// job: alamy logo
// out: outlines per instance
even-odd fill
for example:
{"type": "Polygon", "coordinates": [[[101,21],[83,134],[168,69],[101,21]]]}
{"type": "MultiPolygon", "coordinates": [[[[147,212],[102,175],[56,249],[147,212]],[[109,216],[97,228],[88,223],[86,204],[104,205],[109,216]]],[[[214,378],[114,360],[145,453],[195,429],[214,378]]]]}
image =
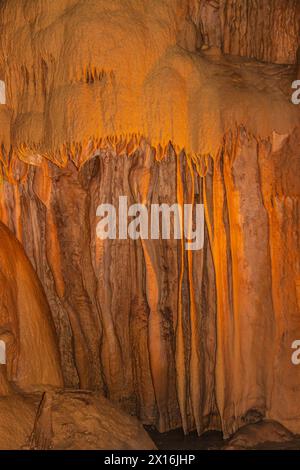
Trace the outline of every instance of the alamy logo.
{"type": "Polygon", "coordinates": [[[199,250],[203,248],[204,240],[204,208],[203,204],[185,204],[182,206],[176,203],[170,206],[167,204],[153,204],[149,205],[150,211],[146,205],[138,203],[128,206],[127,196],[120,196],[117,211],[114,205],[108,203],[99,205],[97,209],[96,215],[102,219],[97,223],[96,232],[99,239],[127,239],[128,237],[134,240],[140,239],[145,240],[150,239],[154,240],[161,239],[169,239],[173,236],[174,239],[185,239],[185,250],[199,250]]]}
{"type": "Polygon", "coordinates": [[[291,100],[293,104],[297,105],[300,104],[300,80],[295,80],[292,84],[292,88],[296,90],[297,91],[293,92],[291,100]]]}

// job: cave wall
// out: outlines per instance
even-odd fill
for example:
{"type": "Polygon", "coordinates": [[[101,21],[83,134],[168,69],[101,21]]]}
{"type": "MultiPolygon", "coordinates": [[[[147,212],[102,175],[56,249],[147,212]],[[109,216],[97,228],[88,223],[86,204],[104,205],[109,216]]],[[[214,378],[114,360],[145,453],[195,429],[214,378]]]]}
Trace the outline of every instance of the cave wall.
{"type": "Polygon", "coordinates": [[[7,106],[0,106],[2,187],[0,219],[14,232],[23,245],[44,288],[56,328],[65,386],[98,390],[147,423],[156,425],[162,432],[182,425],[185,430],[221,429],[226,437],[244,424],[266,416],[281,422],[293,431],[299,432],[299,371],[291,362],[291,343],[300,336],[299,307],[299,109],[290,103],[291,85],[297,74],[296,53],[299,43],[299,2],[279,0],[251,1],[213,1],[93,2],[39,0],[1,3],[0,16],[2,28],[0,69],[7,86],[7,106]],[[128,202],[205,203],[205,241],[203,250],[188,253],[179,240],[100,240],[96,237],[97,205],[108,202],[117,203],[119,195],[128,195],[128,202]]]}

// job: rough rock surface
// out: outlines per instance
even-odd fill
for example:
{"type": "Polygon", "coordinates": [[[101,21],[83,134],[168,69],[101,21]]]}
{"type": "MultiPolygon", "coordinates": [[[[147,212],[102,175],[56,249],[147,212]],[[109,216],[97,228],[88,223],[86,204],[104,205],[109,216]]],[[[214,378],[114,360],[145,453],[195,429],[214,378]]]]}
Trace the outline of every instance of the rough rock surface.
{"type": "Polygon", "coordinates": [[[108,450],[112,449],[125,450],[150,450],[156,448],[152,441],[137,419],[127,415],[102,396],[96,393],[81,391],[55,391],[46,392],[40,406],[31,439],[33,449],[46,450],[50,449],[59,450],[108,450]]]}
{"type": "MultiPolygon", "coordinates": [[[[130,137],[140,133],[156,147],[164,150],[169,141],[179,148],[197,155],[217,152],[225,131],[231,130],[237,124],[245,124],[250,132],[266,138],[275,130],[283,135],[291,128],[297,112],[289,102],[291,83],[289,74],[295,74],[296,53],[299,43],[299,25],[296,19],[300,9],[299,2],[291,0],[286,10],[286,0],[264,0],[263,4],[269,15],[265,14],[258,5],[254,10],[245,4],[262,4],[251,0],[222,2],[229,18],[225,21],[231,34],[237,34],[225,51],[236,55],[234,59],[222,55],[220,47],[207,45],[208,49],[197,51],[197,22],[193,24],[190,2],[186,0],[99,1],[65,0],[58,2],[47,0],[10,0],[1,2],[0,19],[3,32],[0,45],[0,70],[7,87],[7,106],[1,107],[1,120],[3,131],[1,155],[5,172],[12,173],[16,158],[38,166],[44,157],[63,167],[70,157],[78,167],[100,147],[110,147],[118,142],[118,152],[132,153],[135,149],[130,137]],[[290,57],[279,61],[291,65],[283,67],[248,61],[253,57],[272,63],[265,50],[274,50],[274,42],[281,50],[290,51],[290,57]],[[256,55],[246,46],[250,40],[253,49],[255,42],[262,52],[256,55]],[[255,17],[268,19],[271,24],[256,26],[255,17]],[[287,31],[278,29],[272,15],[275,10],[276,21],[286,27],[287,31]],[[257,33],[272,42],[265,48],[257,33]],[[272,39],[271,30],[276,27],[276,39],[272,39]],[[191,28],[193,29],[195,46],[192,47],[191,28]]],[[[208,14],[207,24],[215,28],[214,17],[208,14]]],[[[23,178],[25,169],[18,166],[17,170],[23,178]]]]}
{"type": "Polygon", "coordinates": [[[85,391],[64,391],[49,387],[44,393],[26,394],[11,389],[10,393],[5,396],[0,396],[0,450],[29,449],[38,449],[42,450],[55,449],[59,450],[94,449],[118,449],[122,450],[137,449],[143,449],[148,450],[156,448],[154,444],[142,426],[135,417],[129,416],[98,393],[85,391]]]}
{"type": "Polygon", "coordinates": [[[204,250],[187,254],[179,241],[154,241],[143,247],[139,240],[103,241],[96,238],[96,206],[101,202],[118,202],[118,195],[127,195],[129,204],[136,201],[129,184],[146,161],[142,151],[131,157],[102,154],[86,163],[79,172],[72,163],[60,171],[52,163],[42,167],[30,167],[27,180],[21,185],[16,185],[13,195],[9,183],[4,183],[3,195],[12,205],[5,204],[2,216],[14,231],[18,225],[20,239],[33,262],[46,291],[59,335],[65,380],[68,385],[103,390],[110,398],[123,404],[126,409],[137,414],[146,423],[156,423],[162,431],[185,422],[186,430],[193,426],[191,416],[198,421],[199,431],[212,427],[219,427],[215,401],[222,407],[223,425],[227,435],[245,422],[252,409],[278,420],[297,431],[297,396],[298,370],[290,361],[290,347],[298,333],[297,300],[297,275],[295,259],[298,255],[296,234],[299,221],[297,213],[298,190],[294,175],[298,174],[299,161],[296,157],[299,140],[296,134],[291,136],[279,151],[273,151],[270,142],[259,142],[240,128],[234,144],[229,140],[230,147],[213,161],[209,159],[209,166],[204,184],[195,169],[183,156],[177,158],[174,153],[160,163],[153,159],[148,170],[154,185],[150,197],[151,202],[201,201],[204,195],[207,211],[207,232],[204,250]],[[143,258],[148,251],[151,256],[156,282],[147,291],[145,281],[152,271],[143,258]],[[150,330],[151,315],[160,319],[156,330],[150,330]],[[152,296],[158,294],[158,303],[148,307],[152,296]],[[40,181],[48,193],[40,191],[40,181]],[[277,186],[283,175],[285,184],[277,186]],[[13,207],[20,207],[19,217],[13,207]],[[216,290],[220,292],[216,306],[216,290]],[[241,375],[247,378],[242,381],[237,378],[241,375]],[[288,303],[285,292],[290,292],[288,303]]]}
{"type": "Polygon", "coordinates": [[[27,257],[21,244],[8,229],[4,224],[0,223],[0,287],[1,291],[0,306],[0,339],[6,343],[6,365],[0,365],[0,396],[9,393],[10,388],[9,383],[13,384],[23,391],[30,391],[46,385],[62,386],[63,380],[60,365],[60,360],[52,317],[43,289],[31,264],[27,257]]]}
{"type": "Polygon", "coordinates": [[[0,396],[0,450],[12,450],[28,448],[34,425],[39,402],[35,397],[28,396],[24,397],[19,394],[12,394],[9,396],[0,396]]]}
{"type": "Polygon", "coordinates": [[[189,5],[190,17],[201,33],[204,45],[219,47],[224,53],[255,58],[262,61],[285,64],[294,64],[299,40],[299,27],[300,9],[298,0],[190,0],[189,5]]]}
{"type": "Polygon", "coordinates": [[[299,2],[294,0],[200,1],[155,0],[149,1],[11,0],[1,2],[0,72],[7,85],[7,106],[0,106],[2,186],[0,219],[12,230],[23,245],[43,285],[58,334],[64,379],[67,386],[98,390],[141,418],[144,423],[156,425],[162,432],[182,425],[186,432],[196,427],[199,433],[209,429],[221,429],[226,437],[256,417],[276,420],[294,432],[300,432],[299,393],[300,368],[291,364],[291,343],[300,336],[299,184],[300,110],[291,103],[291,83],[297,76],[296,53],[299,43],[299,2]],[[187,253],[179,240],[130,240],[100,241],[96,236],[96,207],[103,202],[117,203],[119,195],[128,195],[128,202],[204,203],[206,219],[204,250],[187,253]]]}
{"type": "Polygon", "coordinates": [[[262,422],[251,424],[241,428],[229,441],[223,450],[244,450],[254,448],[267,443],[273,443],[271,444],[293,442],[295,436],[284,427],[278,423],[271,421],[262,421],[262,422]]]}

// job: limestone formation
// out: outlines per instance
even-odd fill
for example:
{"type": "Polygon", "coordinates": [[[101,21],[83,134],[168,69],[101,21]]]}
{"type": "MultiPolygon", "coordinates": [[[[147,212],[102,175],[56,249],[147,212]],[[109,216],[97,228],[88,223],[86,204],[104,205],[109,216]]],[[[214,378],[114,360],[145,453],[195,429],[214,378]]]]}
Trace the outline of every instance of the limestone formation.
{"type": "Polygon", "coordinates": [[[252,449],[261,445],[265,445],[267,443],[285,443],[293,441],[294,437],[288,430],[276,422],[270,421],[262,421],[255,424],[250,424],[241,428],[229,441],[227,445],[223,448],[226,450],[239,450],[252,449]]]}
{"type": "Polygon", "coordinates": [[[26,449],[29,445],[32,432],[34,428],[36,414],[38,409],[39,401],[36,396],[26,396],[24,397],[19,394],[13,394],[9,396],[0,396],[0,449],[5,450],[26,449]]]}
{"type": "Polygon", "coordinates": [[[82,449],[87,450],[104,449],[133,450],[154,450],[155,446],[140,423],[134,418],[125,414],[101,395],[92,392],[76,391],[63,391],[46,392],[40,406],[31,439],[31,448],[43,450],[78,450],[82,449]]]}
{"type": "MultiPolygon", "coordinates": [[[[291,102],[292,83],[299,74],[299,30],[300,4],[297,0],[61,0],[3,0],[0,4],[0,79],[5,82],[6,104],[0,105],[0,154],[1,174],[0,211],[0,239],[10,250],[0,248],[0,284],[5,289],[0,312],[0,333],[8,345],[8,380],[0,370],[0,390],[9,395],[14,382],[25,391],[37,385],[65,386],[76,391],[54,395],[63,413],[55,415],[57,435],[47,436],[47,446],[64,447],[68,437],[61,434],[61,420],[73,407],[77,389],[90,390],[94,408],[102,395],[148,424],[164,432],[181,426],[185,433],[197,429],[199,435],[208,430],[220,430],[226,438],[253,421],[273,420],[295,433],[300,433],[299,368],[291,360],[293,340],[300,339],[299,177],[300,171],[300,108],[291,102]],[[187,251],[182,240],[99,239],[96,233],[98,204],[107,203],[118,204],[119,196],[127,196],[129,204],[205,204],[205,237],[203,250],[187,251]],[[33,266],[35,274],[21,248],[21,243],[33,266]],[[17,237],[17,242],[3,224],[17,237]]],[[[86,445],[87,441],[71,442],[72,449],[86,445]]],[[[92,438],[95,447],[105,445],[92,438]]]]}
{"type": "Polygon", "coordinates": [[[4,224],[0,223],[0,282],[1,290],[0,313],[0,338],[6,346],[5,356],[6,354],[5,364],[0,365],[0,396],[9,394],[9,382],[21,390],[28,392],[47,385],[59,386],[63,385],[57,341],[50,311],[43,289],[21,245],[10,232],[4,224]]]}

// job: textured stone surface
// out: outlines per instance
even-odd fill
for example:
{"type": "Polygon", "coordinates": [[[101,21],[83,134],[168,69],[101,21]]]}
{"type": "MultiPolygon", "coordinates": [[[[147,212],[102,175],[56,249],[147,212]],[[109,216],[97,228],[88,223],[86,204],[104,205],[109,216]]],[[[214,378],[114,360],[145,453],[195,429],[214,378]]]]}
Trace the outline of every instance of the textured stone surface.
{"type": "Polygon", "coordinates": [[[155,424],[161,432],[183,425],[184,431],[218,429],[227,437],[246,424],[267,417],[299,433],[299,390],[300,370],[291,363],[291,343],[300,336],[299,309],[299,141],[300,123],[299,108],[291,104],[291,84],[297,75],[296,52],[299,45],[299,2],[282,0],[244,1],[96,1],[65,0],[61,2],[40,1],[2,1],[0,15],[1,25],[0,72],[7,89],[7,106],[0,107],[2,188],[0,218],[20,240],[44,288],[56,327],[65,383],[68,387],[98,390],[148,424],[155,424]],[[103,202],[117,203],[119,195],[128,195],[128,202],[204,203],[206,223],[204,250],[187,253],[179,240],[128,240],[102,241],[96,238],[96,207],[103,202]]]}
{"type": "Polygon", "coordinates": [[[56,450],[107,450],[111,449],[126,450],[150,450],[156,448],[154,444],[140,423],[134,418],[125,414],[101,395],[95,393],[82,391],[55,391],[46,392],[40,406],[31,439],[31,448],[45,450],[51,449],[56,450]]]}
{"type": "Polygon", "coordinates": [[[24,449],[28,448],[35,421],[37,411],[40,399],[36,397],[26,396],[26,397],[12,393],[10,396],[0,396],[0,450],[9,450],[24,449]]]}
{"type": "Polygon", "coordinates": [[[224,448],[226,450],[242,450],[256,448],[261,445],[281,443],[293,443],[295,436],[278,423],[271,421],[264,421],[254,424],[250,424],[240,429],[229,441],[224,448]]]}
{"type": "MultiPolygon", "coordinates": [[[[144,247],[139,240],[102,241],[96,238],[96,208],[100,201],[118,203],[118,195],[128,195],[128,205],[136,201],[130,189],[130,182],[134,182],[138,172],[143,170],[143,159],[138,154],[133,157],[101,156],[86,163],[78,173],[72,163],[63,171],[50,164],[48,168],[49,194],[47,207],[41,204],[36,182],[40,180],[44,169],[31,167],[30,176],[18,195],[23,219],[20,235],[45,287],[60,337],[61,353],[66,385],[102,389],[111,399],[121,402],[126,409],[138,414],[147,424],[156,423],[162,430],[181,425],[181,421],[176,395],[176,374],[181,382],[182,411],[186,419],[190,413],[186,400],[191,375],[196,387],[194,396],[200,401],[199,388],[203,379],[208,384],[199,411],[208,419],[214,406],[213,383],[215,336],[215,313],[214,294],[214,278],[211,254],[206,241],[205,251],[194,252],[188,259],[179,241],[149,241],[144,247]],[[196,345],[193,346],[193,371],[184,358],[190,348],[191,329],[196,342],[201,328],[206,331],[201,348],[203,355],[200,360],[208,379],[200,378],[196,345]],[[191,291],[195,297],[194,301],[203,314],[203,319],[190,326],[189,299],[191,291]],[[195,271],[195,288],[189,287],[187,267],[194,263],[200,266],[195,271]],[[144,260],[147,252],[150,259],[147,267],[144,260]],[[33,227],[30,222],[34,219],[40,221],[33,227]],[[60,178],[53,188],[56,174],[60,178]],[[158,297],[157,303],[151,303],[153,297],[158,297]],[[176,331],[177,321],[181,325],[176,331]],[[147,279],[151,285],[146,288],[147,279]],[[154,328],[151,332],[151,320],[154,328]]],[[[200,177],[186,162],[184,157],[178,158],[174,154],[160,163],[153,160],[149,170],[153,174],[151,181],[157,181],[149,198],[153,202],[172,203],[177,200],[176,178],[194,180],[195,197],[185,189],[182,197],[187,201],[200,197],[200,177]]],[[[7,220],[15,221],[14,212],[6,213],[7,220]]],[[[11,187],[3,185],[4,194],[11,187]]]]}
{"type": "Polygon", "coordinates": [[[299,30],[300,7],[298,0],[191,0],[190,5],[190,15],[194,22],[201,31],[204,44],[208,46],[218,46],[224,53],[248,57],[252,57],[261,61],[285,64],[291,64],[295,63],[297,49],[299,45],[299,30]]]}
{"type": "Polygon", "coordinates": [[[101,389],[112,399],[123,404],[126,409],[139,415],[145,423],[155,423],[162,431],[183,424],[189,430],[197,421],[199,432],[210,427],[220,427],[215,404],[216,398],[223,421],[221,426],[227,435],[246,422],[252,410],[279,420],[297,430],[297,394],[298,370],[290,362],[291,343],[298,333],[296,285],[298,277],[295,261],[299,215],[290,216],[297,209],[298,188],[293,176],[299,173],[299,161],[296,157],[299,141],[297,134],[290,136],[280,150],[273,152],[270,142],[258,142],[241,128],[235,136],[227,136],[226,145],[218,157],[208,161],[208,171],[204,181],[183,155],[176,157],[174,152],[160,162],[153,160],[148,164],[142,150],[131,157],[102,154],[86,163],[78,172],[71,162],[63,171],[51,164],[30,168],[26,182],[16,186],[12,196],[10,184],[4,183],[3,196],[6,201],[2,216],[14,231],[19,226],[19,235],[45,288],[60,339],[61,354],[66,385],[101,389]],[[103,241],[96,238],[96,206],[103,201],[118,204],[118,195],[127,195],[129,204],[137,201],[129,184],[137,186],[144,171],[150,175],[150,202],[205,201],[207,228],[205,250],[188,254],[182,248],[180,241],[149,241],[145,243],[129,240],[103,241]],[[13,207],[20,207],[21,223],[13,207]],[[47,194],[40,191],[40,181],[47,194]],[[156,329],[151,329],[152,319],[156,329]]]}
{"type": "Polygon", "coordinates": [[[54,328],[49,307],[42,287],[21,245],[5,225],[0,223],[0,284],[1,288],[0,311],[0,337],[6,344],[7,365],[0,365],[0,395],[6,395],[9,388],[7,382],[13,383],[22,390],[27,391],[48,385],[62,386],[63,382],[60,365],[60,360],[54,328]]]}
{"type": "MultiPolygon", "coordinates": [[[[291,83],[283,79],[292,74],[296,77],[295,64],[288,67],[265,66],[245,59],[245,64],[238,56],[257,57],[271,63],[276,59],[247,51],[249,41],[253,49],[261,47],[261,36],[269,41],[272,34],[267,24],[257,28],[255,17],[269,19],[271,26],[276,27],[272,13],[291,35],[290,21],[297,22],[295,8],[285,9],[286,1],[267,0],[263,2],[269,14],[246,7],[246,2],[227,2],[223,5],[228,9],[228,27],[232,36],[225,51],[236,55],[235,59],[221,56],[218,48],[203,44],[209,49],[197,50],[200,31],[189,10],[189,2],[180,0],[128,1],[93,1],[67,0],[58,4],[49,0],[37,1],[20,1],[11,0],[1,3],[0,16],[3,31],[0,47],[0,70],[7,86],[7,107],[1,107],[0,121],[3,125],[1,157],[5,172],[12,173],[16,157],[37,166],[44,157],[63,167],[70,156],[77,167],[100,147],[110,148],[117,138],[119,152],[126,150],[130,154],[134,148],[131,138],[141,133],[158,149],[164,150],[169,141],[190,153],[199,154],[216,153],[225,131],[229,130],[237,123],[244,123],[249,131],[267,137],[274,129],[285,134],[293,124],[292,114],[296,112],[286,99],[290,94],[291,83]],[[255,22],[253,29],[247,27],[247,12],[251,17],[251,26],[255,22]],[[237,28],[236,39],[233,25],[237,28]]],[[[285,37],[277,28],[278,36],[267,48],[274,50],[274,44],[286,51],[285,37]]],[[[297,38],[293,36],[286,41],[294,47],[293,58],[283,63],[296,64],[297,38]]],[[[215,31],[215,18],[208,15],[206,21],[211,31],[215,31]]]]}
{"type": "Polygon", "coordinates": [[[60,390],[53,387],[44,387],[48,390],[44,393],[26,394],[12,390],[5,396],[0,396],[0,450],[6,450],[21,449],[25,450],[30,449],[46,450],[53,449],[59,450],[94,449],[118,449],[122,450],[137,449],[143,449],[148,450],[156,448],[140,422],[135,418],[125,413],[98,393],[80,390],[67,391],[60,390]]]}

